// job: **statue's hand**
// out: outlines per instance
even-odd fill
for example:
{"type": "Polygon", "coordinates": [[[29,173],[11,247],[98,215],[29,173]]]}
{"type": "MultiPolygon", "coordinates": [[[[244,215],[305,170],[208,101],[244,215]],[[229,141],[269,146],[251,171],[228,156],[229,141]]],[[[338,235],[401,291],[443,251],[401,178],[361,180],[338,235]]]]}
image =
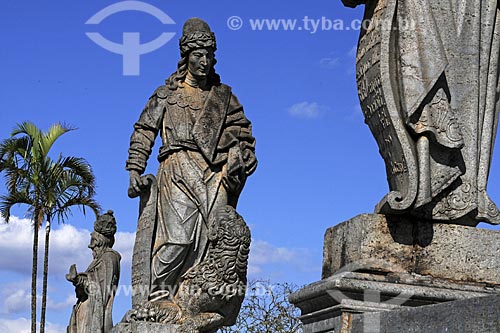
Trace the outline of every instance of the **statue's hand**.
{"type": "Polygon", "coordinates": [[[66,274],[66,279],[71,282],[75,281],[77,274],[76,265],[74,264],[72,265],[71,266],[68,274],[66,274]]]}
{"type": "Polygon", "coordinates": [[[243,160],[242,151],[241,146],[234,146],[229,150],[227,164],[225,170],[225,174],[223,178],[223,183],[226,188],[231,192],[235,193],[239,193],[243,186],[245,179],[245,164],[243,160]]]}
{"type": "Polygon", "coordinates": [[[134,198],[140,195],[140,194],[148,185],[147,181],[143,181],[143,180],[140,175],[137,171],[132,170],[131,172],[130,170],[130,181],[128,191],[128,195],[130,198],[134,198]]]}

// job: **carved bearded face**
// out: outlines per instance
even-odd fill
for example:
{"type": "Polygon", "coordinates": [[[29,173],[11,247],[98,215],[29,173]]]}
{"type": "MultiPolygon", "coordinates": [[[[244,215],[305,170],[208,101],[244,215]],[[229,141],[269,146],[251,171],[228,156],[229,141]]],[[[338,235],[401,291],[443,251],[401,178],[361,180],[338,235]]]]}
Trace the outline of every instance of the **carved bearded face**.
{"type": "Polygon", "coordinates": [[[214,51],[210,48],[199,48],[201,49],[196,49],[190,52],[188,60],[188,70],[194,78],[198,79],[202,79],[206,78],[212,66],[214,57],[214,51]]]}

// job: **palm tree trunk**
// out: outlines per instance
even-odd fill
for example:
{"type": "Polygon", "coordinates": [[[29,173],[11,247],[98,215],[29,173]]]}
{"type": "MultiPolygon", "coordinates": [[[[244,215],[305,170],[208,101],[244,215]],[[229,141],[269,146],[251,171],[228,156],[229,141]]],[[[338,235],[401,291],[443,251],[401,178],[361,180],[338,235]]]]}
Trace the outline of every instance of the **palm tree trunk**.
{"type": "Polygon", "coordinates": [[[32,255],[33,259],[32,264],[32,275],[31,298],[31,333],[36,333],[36,306],[37,296],[36,298],[37,280],[38,246],[38,233],[39,229],[38,218],[37,214],[35,212],[34,234],[33,239],[33,251],[32,255]]]}
{"type": "Polygon", "coordinates": [[[44,256],[43,279],[42,301],[41,310],[40,333],[44,333],[45,331],[46,305],[47,299],[47,291],[48,271],[49,249],[50,227],[51,229],[50,220],[50,216],[47,216],[46,223],[45,243],[44,256]]]}

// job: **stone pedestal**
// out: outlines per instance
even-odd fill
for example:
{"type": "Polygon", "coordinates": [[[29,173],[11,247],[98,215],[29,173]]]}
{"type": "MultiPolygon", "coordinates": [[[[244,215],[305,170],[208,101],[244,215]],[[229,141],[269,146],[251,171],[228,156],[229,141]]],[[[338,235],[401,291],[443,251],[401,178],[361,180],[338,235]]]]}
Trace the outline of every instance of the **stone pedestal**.
{"type": "Polygon", "coordinates": [[[166,324],[153,323],[147,322],[135,322],[133,323],[120,323],[116,325],[113,329],[112,333],[183,333],[178,330],[178,325],[166,324]]]}
{"type": "Polygon", "coordinates": [[[409,221],[402,218],[390,219],[383,215],[364,214],[329,229],[325,235],[324,255],[322,280],[308,286],[291,296],[291,302],[301,309],[305,333],[338,331],[347,332],[363,332],[352,328],[352,320],[356,314],[385,311],[393,311],[400,308],[419,307],[457,300],[470,299],[500,293],[500,232],[456,225],[409,221]]]}

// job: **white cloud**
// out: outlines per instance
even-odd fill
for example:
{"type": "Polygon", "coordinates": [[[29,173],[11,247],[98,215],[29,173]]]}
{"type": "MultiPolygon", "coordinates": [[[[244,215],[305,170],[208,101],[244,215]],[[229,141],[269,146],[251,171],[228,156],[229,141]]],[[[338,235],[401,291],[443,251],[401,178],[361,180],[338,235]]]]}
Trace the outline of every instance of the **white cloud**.
{"type": "MultiPolygon", "coordinates": [[[[29,333],[31,332],[30,328],[31,324],[30,320],[26,318],[20,318],[16,319],[0,319],[0,332],[5,333],[29,333]]],[[[65,333],[67,328],[57,324],[50,323],[46,323],[46,333],[65,333]]]]}
{"type": "MultiPolygon", "coordinates": [[[[9,224],[0,223],[0,252],[10,254],[0,256],[0,271],[15,276],[20,275],[21,281],[7,282],[3,279],[0,291],[0,314],[11,314],[24,315],[30,311],[31,299],[31,277],[33,232],[30,220],[12,217],[9,224]]],[[[67,224],[55,227],[51,233],[49,272],[49,289],[47,303],[47,309],[56,312],[70,308],[77,301],[71,284],[66,282],[64,278],[71,264],[75,263],[79,272],[86,270],[92,259],[92,252],[87,246],[90,239],[90,231],[86,229],[78,229],[71,225],[67,224]]],[[[116,238],[115,249],[120,252],[122,259],[121,263],[122,271],[129,275],[135,234],[127,232],[118,232],[116,238]]],[[[43,264],[44,229],[41,229],[40,235],[37,292],[37,303],[39,308],[41,301],[41,281],[43,264]]],[[[0,332],[19,332],[19,330],[4,330],[0,325],[0,332]]],[[[6,325],[12,325],[21,323],[21,321],[3,323],[6,325]]]]}
{"type": "MultiPolygon", "coordinates": [[[[79,271],[84,271],[92,259],[92,254],[90,250],[87,246],[90,239],[90,231],[86,229],[78,229],[71,225],[65,224],[51,231],[50,241],[49,264],[49,274],[52,276],[60,276],[62,279],[67,272],[72,263],[76,263],[77,267],[79,271]]],[[[31,277],[33,231],[30,220],[12,217],[8,224],[0,223],[0,249],[1,253],[7,253],[11,254],[0,256],[0,270],[15,272],[20,273],[31,277]]],[[[135,234],[126,232],[118,232],[116,236],[116,243],[114,247],[122,256],[122,265],[130,265],[132,254],[135,234]]],[[[43,227],[39,234],[40,239],[39,250],[39,260],[38,269],[41,274],[42,268],[44,237],[45,235],[43,227]]]]}
{"type": "MultiPolygon", "coordinates": [[[[25,311],[29,312],[31,304],[31,280],[25,280],[9,283],[3,283],[0,292],[0,314],[21,314],[25,311]]],[[[59,310],[67,308],[75,304],[76,302],[76,297],[74,293],[68,294],[65,300],[60,301],[56,301],[50,296],[57,293],[58,290],[49,290],[54,288],[49,288],[47,303],[47,310],[59,310]]],[[[38,287],[37,304],[40,307],[42,298],[40,292],[41,280],[39,279],[37,283],[38,287]]]]}
{"type": "MultiPolygon", "coordinates": [[[[31,251],[33,231],[29,220],[12,217],[9,224],[0,224],[0,253],[11,253],[7,256],[0,256],[0,270],[19,273],[26,277],[23,281],[6,284],[0,289],[0,295],[2,299],[0,311],[4,313],[15,313],[29,309],[31,296],[31,251]]],[[[51,232],[49,275],[63,280],[71,264],[76,263],[78,271],[84,271],[92,259],[91,251],[87,247],[90,237],[90,231],[83,229],[78,229],[66,223],[51,232]]],[[[265,241],[253,239],[251,248],[249,270],[249,274],[258,274],[264,271],[263,266],[271,264],[291,264],[304,262],[307,250],[303,249],[291,249],[283,247],[277,247],[265,241]]],[[[130,272],[131,261],[135,237],[135,233],[125,232],[117,232],[114,249],[122,255],[122,272],[130,272]]],[[[56,310],[72,305],[76,301],[72,293],[67,298],[59,297],[60,301],[55,301],[49,297],[47,307],[56,310]]],[[[42,261],[40,257],[39,268],[39,278],[38,285],[41,286],[42,261]]],[[[41,237],[39,257],[43,256],[43,237],[41,237]]],[[[59,290],[53,290],[56,294],[59,290]]]]}
{"type": "Polygon", "coordinates": [[[130,267],[132,262],[133,249],[135,241],[135,233],[125,232],[117,232],[116,237],[115,246],[114,244],[113,249],[120,253],[121,257],[121,261],[122,271],[125,266],[130,267]]]}
{"type": "Polygon", "coordinates": [[[288,110],[289,114],[295,117],[303,118],[307,118],[311,119],[320,117],[322,114],[328,110],[328,108],[319,104],[315,102],[301,102],[291,106],[288,110]]]}
{"type": "Polygon", "coordinates": [[[281,269],[277,266],[283,265],[289,267],[293,267],[301,271],[305,271],[304,263],[309,263],[311,254],[310,254],[309,250],[301,248],[293,248],[277,247],[265,241],[259,240],[252,240],[251,248],[250,252],[248,272],[250,276],[262,275],[263,272],[275,274],[276,272],[264,268],[264,266],[271,265],[273,266],[273,270],[279,271],[281,269]]]}
{"type": "Polygon", "coordinates": [[[250,260],[253,264],[265,264],[285,262],[289,262],[293,260],[297,254],[298,250],[294,249],[294,250],[283,247],[276,247],[265,241],[259,240],[253,240],[251,245],[250,260]]]}
{"type": "MultiPolygon", "coordinates": [[[[7,315],[24,315],[29,312],[31,301],[31,252],[33,232],[29,220],[12,217],[10,224],[0,224],[0,251],[11,254],[7,256],[0,256],[0,271],[20,273],[23,280],[8,283],[4,281],[0,289],[0,314],[7,315]]],[[[73,305],[76,301],[72,286],[63,279],[71,264],[76,263],[78,271],[85,271],[92,258],[91,252],[87,247],[90,231],[85,229],[78,229],[71,225],[67,224],[58,227],[51,232],[51,240],[49,275],[49,292],[47,306],[51,311],[59,311],[67,309],[73,305]]],[[[312,254],[306,249],[279,247],[262,240],[252,240],[248,271],[251,278],[284,274],[288,269],[305,272],[312,254]]],[[[114,249],[122,254],[122,274],[130,274],[130,270],[135,234],[128,232],[118,232],[114,249]]],[[[23,332],[21,325],[28,325],[22,319],[12,321],[0,320],[0,332],[23,332]]],[[[38,295],[41,291],[41,278],[42,262],[40,257],[39,268],[38,295]]],[[[43,253],[43,241],[41,241],[39,256],[43,253]]],[[[42,300],[39,294],[38,303],[42,300]]],[[[57,332],[57,326],[53,332],[57,332]]]]}
{"type": "Polygon", "coordinates": [[[60,302],[55,301],[49,297],[48,296],[47,303],[47,309],[50,310],[60,310],[65,309],[72,306],[76,303],[77,299],[74,293],[70,294],[69,294],[65,300],[60,302]]]}
{"type": "Polygon", "coordinates": [[[333,69],[333,68],[337,67],[340,61],[340,58],[336,57],[325,57],[320,60],[320,63],[321,67],[329,69],[333,69]]]}
{"type": "Polygon", "coordinates": [[[31,296],[29,292],[25,289],[15,289],[9,293],[6,298],[3,299],[3,303],[2,313],[18,313],[29,309],[31,300],[31,296]]]}

